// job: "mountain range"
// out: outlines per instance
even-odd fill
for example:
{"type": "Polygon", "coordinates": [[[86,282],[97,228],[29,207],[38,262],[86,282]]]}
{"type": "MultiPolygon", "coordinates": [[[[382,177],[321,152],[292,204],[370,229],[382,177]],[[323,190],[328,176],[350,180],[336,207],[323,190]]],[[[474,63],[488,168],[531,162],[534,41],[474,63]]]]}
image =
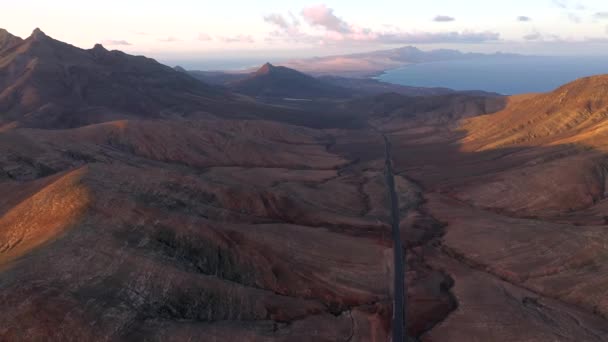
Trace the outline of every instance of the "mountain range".
{"type": "Polygon", "coordinates": [[[438,87],[432,88],[405,86],[383,82],[369,78],[358,78],[335,76],[329,75],[314,77],[284,66],[277,66],[267,63],[254,72],[239,72],[203,71],[188,71],[178,66],[173,69],[183,73],[187,73],[193,77],[207,83],[221,86],[234,92],[259,98],[274,99],[282,99],[286,98],[297,99],[346,99],[364,96],[376,95],[391,92],[409,96],[421,96],[451,94],[459,93],[464,94],[482,94],[490,96],[499,94],[477,91],[462,91],[458,92],[451,89],[438,87]]]}
{"type": "Polygon", "coordinates": [[[420,88],[415,97],[375,84],[354,92],[352,78],[315,77],[282,67],[265,65],[258,72],[212,84],[201,81],[193,72],[167,67],[151,59],[107,50],[100,45],[86,51],[56,40],[37,29],[25,40],[0,30],[0,303],[0,340],[53,341],[388,341],[393,322],[395,264],[392,236],[398,230],[405,250],[406,329],[411,338],[422,341],[608,341],[608,244],[606,184],[608,168],[608,75],[579,79],[548,93],[506,97],[480,92],[441,92],[420,88]],[[391,190],[397,195],[397,206],[391,207],[391,190]],[[307,101],[266,101],[269,97],[307,101]]]}
{"type": "Polygon", "coordinates": [[[520,55],[514,54],[496,53],[492,54],[472,53],[465,53],[455,50],[445,49],[424,51],[412,46],[407,46],[400,48],[344,55],[298,59],[291,60],[284,63],[285,66],[317,76],[328,75],[346,77],[365,78],[378,75],[387,70],[402,67],[411,64],[441,61],[471,59],[478,59],[504,57],[516,58],[520,55]]]}
{"type": "Polygon", "coordinates": [[[97,44],[92,50],[83,50],[48,37],[37,28],[28,39],[22,40],[8,35],[0,59],[0,73],[2,77],[0,85],[0,109],[2,113],[2,121],[25,121],[31,124],[42,125],[59,123],[70,126],[116,118],[126,115],[159,115],[162,109],[167,111],[166,116],[183,112],[188,105],[201,105],[201,97],[219,99],[222,95],[217,90],[145,57],[130,56],[118,51],[109,51],[97,44]]]}

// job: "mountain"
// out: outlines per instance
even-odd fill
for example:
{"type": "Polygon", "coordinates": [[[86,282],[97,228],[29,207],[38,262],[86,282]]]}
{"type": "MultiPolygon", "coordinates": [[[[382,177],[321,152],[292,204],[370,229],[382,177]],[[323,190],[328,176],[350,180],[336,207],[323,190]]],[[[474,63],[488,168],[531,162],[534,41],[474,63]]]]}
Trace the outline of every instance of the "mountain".
{"type": "Polygon", "coordinates": [[[7,31],[4,29],[0,29],[0,53],[4,50],[10,49],[15,46],[22,42],[22,39],[11,34],[7,31]]]}
{"type": "Polygon", "coordinates": [[[234,91],[243,94],[258,97],[291,98],[300,99],[323,98],[346,98],[353,95],[348,89],[325,83],[315,78],[289,68],[273,66],[272,64],[267,63],[254,73],[244,79],[235,81],[227,85],[234,91]]]}
{"type": "MultiPolygon", "coordinates": [[[[232,90],[256,95],[262,89],[266,89],[270,93],[274,93],[274,97],[301,98],[339,98],[377,95],[385,93],[397,93],[409,96],[424,96],[439,95],[455,93],[493,96],[497,94],[480,91],[457,91],[446,88],[432,88],[407,86],[388,83],[369,78],[353,78],[327,75],[316,77],[316,81],[309,76],[287,68],[269,65],[261,67],[267,71],[244,72],[198,71],[192,70],[187,72],[193,77],[206,83],[224,87],[232,90]],[[260,79],[270,68],[274,68],[275,74],[267,79],[273,79],[272,86],[261,85],[263,83],[271,83],[271,81],[259,81],[260,79]],[[286,86],[277,80],[276,70],[288,70],[288,75],[284,75],[286,86]],[[244,84],[251,83],[257,78],[260,84],[252,84],[250,88],[238,89],[244,84]],[[282,96],[277,96],[277,89],[281,90],[282,96]],[[323,89],[323,94],[319,91],[323,89]],[[308,96],[314,94],[318,96],[308,96]]],[[[177,67],[175,69],[184,72],[183,68],[177,67]]]]}
{"type": "Polygon", "coordinates": [[[139,56],[131,56],[118,51],[109,51],[99,44],[87,51],[53,39],[37,28],[28,39],[22,40],[4,32],[0,35],[3,48],[0,53],[0,120],[4,122],[16,121],[29,124],[70,126],[98,121],[102,118],[145,115],[155,116],[166,115],[180,115],[191,106],[203,104],[200,98],[219,98],[222,94],[216,89],[206,85],[186,74],[180,73],[151,59],[139,56]]]}
{"type": "MultiPolygon", "coordinates": [[[[5,33],[7,47],[0,52],[0,127],[17,125],[29,127],[66,128],[123,119],[197,118],[215,116],[226,118],[271,119],[317,127],[329,127],[357,120],[340,115],[329,117],[320,112],[269,106],[232,94],[229,89],[207,84],[189,75],[142,56],[132,56],[119,51],[109,51],[99,44],[87,51],[53,39],[37,28],[28,39],[22,40],[5,33]]],[[[316,81],[303,91],[314,91],[316,81]]],[[[297,74],[296,79],[308,81],[307,77],[297,74]]],[[[324,87],[320,89],[332,89],[334,96],[337,91],[332,87],[324,87]]]]}

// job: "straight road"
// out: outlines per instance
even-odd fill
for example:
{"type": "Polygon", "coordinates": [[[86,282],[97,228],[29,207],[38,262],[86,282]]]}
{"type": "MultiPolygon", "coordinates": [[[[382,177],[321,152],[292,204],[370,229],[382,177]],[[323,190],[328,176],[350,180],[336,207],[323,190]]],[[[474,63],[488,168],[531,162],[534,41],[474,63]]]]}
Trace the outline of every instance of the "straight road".
{"type": "Polygon", "coordinates": [[[394,176],[391,153],[391,143],[387,136],[383,134],[385,145],[385,173],[391,206],[391,220],[394,255],[394,291],[393,314],[393,335],[392,342],[399,342],[406,341],[407,331],[406,327],[405,296],[405,267],[404,262],[405,258],[405,254],[402,243],[400,231],[400,226],[399,203],[395,187],[394,176]]]}

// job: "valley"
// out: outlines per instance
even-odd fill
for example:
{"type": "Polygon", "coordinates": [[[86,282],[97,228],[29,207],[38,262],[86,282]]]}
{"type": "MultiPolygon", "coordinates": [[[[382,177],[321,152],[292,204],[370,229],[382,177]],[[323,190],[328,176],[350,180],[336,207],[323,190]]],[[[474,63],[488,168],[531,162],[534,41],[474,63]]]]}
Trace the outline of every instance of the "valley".
{"type": "Polygon", "coordinates": [[[0,42],[0,298],[0,340],[103,341],[390,341],[393,329],[393,304],[403,282],[406,330],[413,341],[608,341],[608,215],[606,203],[608,76],[580,79],[549,93],[504,97],[482,92],[446,92],[409,95],[381,92],[350,95],[349,88],[270,65],[233,88],[208,84],[151,60],[97,47],[86,51],[55,40],[38,29],[26,40],[4,33],[0,42]],[[403,266],[395,262],[393,246],[403,246],[405,254],[403,266]],[[282,103],[276,98],[301,98],[304,93],[311,101],[282,103]]]}

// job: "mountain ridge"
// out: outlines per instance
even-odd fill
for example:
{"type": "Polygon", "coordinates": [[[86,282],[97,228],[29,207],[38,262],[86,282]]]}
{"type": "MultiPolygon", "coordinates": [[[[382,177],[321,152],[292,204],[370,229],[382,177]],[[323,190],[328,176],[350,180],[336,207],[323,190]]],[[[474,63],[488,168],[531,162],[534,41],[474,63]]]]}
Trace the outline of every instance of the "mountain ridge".
{"type": "Polygon", "coordinates": [[[119,51],[109,51],[99,44],[88,50],[81,49],[54,39],[48,36],[40,29],[36,29],[26,40],[14,40],[10,48],[5,48],[0,51],[0,96],[0,109],[3,114],[0,120],[5,122],[16,121],[47,125],[61,124],[72,125],[78,122],[98,121],[95,117],[134,115],[149,115],[158,116],[163,109],[184,107],[198,102],[192,95],[214,98],[222,97],[221,91],[187,75],[176,71],[152,59],[141,56],[132,56],[119,51]],[[99,113],[86,117],[90,109],[99,113]]]}

